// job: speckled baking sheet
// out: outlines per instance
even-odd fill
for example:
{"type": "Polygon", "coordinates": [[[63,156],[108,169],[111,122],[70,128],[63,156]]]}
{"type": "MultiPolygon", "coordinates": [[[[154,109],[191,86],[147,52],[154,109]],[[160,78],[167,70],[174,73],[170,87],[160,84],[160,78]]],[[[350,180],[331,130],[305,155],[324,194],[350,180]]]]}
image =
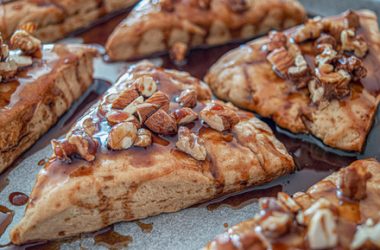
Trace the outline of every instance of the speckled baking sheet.
{"type": "MultiPolygon", "coordinates": [[[[257,197],[273,195],[282,190],[291,193],[298,191],[303,191],[338,168],[346,165],[358,158],[374,157],[380,160],[380,112],[378,111],[375,123],[369,136],[365,150],[362,154],[345,153],[324,147],[318,140],[305,136],[295,136],[276,128],[271,121],[266,120],[276,132],[277,136],[294,156],[300,170],[295,173],[281,178],[269,184],[248,190],[204,204],[186,209],[180,212],[160,215],[135,222],[121,223],[92,234],[85,234],[69,240],[34,246],[34,249],[120,249],[124,248],[133,249],[199,249],[216,235],[223,232],[228,227],[253,216],[257,209],[257,197]]],[[[95,63],[95,85],[70,110],[49,133],[42,138],[5,173],[0,176],[0,205],[6,207],[14,212],[13,222],[7,227],[6,231],[0,238],[0,245],[7,245],[9,241],[9,231],[22,217],[25,206],[13,206],[9,200],[9,195],[15,192],[30,193],[35,180],[35,176],[41,168],[41,160],[49,158],[51,151],[49,143],[51,138],[62,136],[79,115],[107,89],[129,65],[125,63],[106,63],[101,59],[97,59],[95,63]]],[[[336,14],[349,8],[355,9],[366,8],[380,13],[380,1],[350,0],[301,0],[310,14],[325,15],[336,14]]],[[[187,64],[181,68],[201,78],[209,66],[221,55],[239,44],[235,44],[208,50],[199,50],[192,52],[187,64]]],[[[90,36],[95,32],[90,30],[87,35],[70,38],[65,41],[73,42],[94,42],[90,36]]],[[[153,59],[154,63],[163,65],[167,67],[174,67],[165,56],[153,59]]],[[[108,29],[122,19],[123,15],[104,25],[108,29]]],[[[11,246],[5,246],[0,249],[27,249],[11,246]]]]}

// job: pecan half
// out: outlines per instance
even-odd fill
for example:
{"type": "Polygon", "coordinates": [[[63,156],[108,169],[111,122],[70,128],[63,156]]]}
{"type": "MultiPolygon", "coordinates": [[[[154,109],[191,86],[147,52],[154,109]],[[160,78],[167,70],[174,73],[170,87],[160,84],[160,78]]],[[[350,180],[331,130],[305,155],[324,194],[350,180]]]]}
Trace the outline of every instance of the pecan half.
{"type": "Polygon", "coordinates": [[[161,109],[162,109],[167,112],[169,112],[170,102],[169,96],[164,93],[160,91],[159,91],[155,93],[152,96],[146,100],[146,103],[148,103],[156,105],[161,109]]]}
{"type": "Polygon", "coordinates": [[[286,35],[281,32],[275,31],[271,31],[268,36],[269,40],[269,42],[266,46],[266,50],[269,52],[279,48],[284,47],[287,45],[288,39],[286,35]]]}
{"type": "Polygon", "coordinates": [[[323,30],[324,26],[322,22],[320,17],[317,17],[313,19],[309,19],[304,25],[297,29],[297,31],[293,34],[293,38],[296,43],[300,43],[306,41],[306,40],[315,39],[319,37],[320,37],[321,33],[323,30]]]}
{"type": "Polygon", "coordinates": [[[290,53],[283,47],[281,47],[281,48],[273,50],[272,52],[268,54],[267,59],[271,64],[274,71],[282,78],[286,78],[287,76],[288,69],[293,66],[294,62],[294,57],[290,55],[290,53]]]}
{"type": "Polygon", "coordinates": [[[283,204],[284,206],[288,208],[290,212],[294,213],[298,212],[301,208],[298,203],[287,194],[283,192],[279,192],[277,196],[277,200],[283,204]]]}
{"type": "Polygon", "coordinates": [[[290,79],[296,84],[297,88],[301,88],[305,87],[310,77],[310,70],[306,61],[302,55],[303,54],[298,54],[295,58],[294,62],[294,66],[293,66],[289,68],[287,73],[289,78],[290,79]]]}
{"type": "Polygon", "coordinates": [[[132,89],[127,89],[123,91],[112,101],[112,108],[117,109],[123,109],[129,105],[131,103],[137,98],[139,97],[139,94],[137,90],[130,88],[132,89]]]}
{"type": "Polygon", "coordinates": [[[274,211],[269,213],[268,213],[262,217],[259,221],[259,225],[264,235],[271,238],[277,238],[285,234],[290,231],[292,221],[292,217],[291,214],[283,212],[274,211]]]}
{"type": "Polygon", "coordinates": [[[198,114],[191,109],[189,108],[180,108],[182,109],[178,109],[172,113],[171,114],[172,117],[174,118],[178,125],[182,125],[190,123],[194,121],[198,118],[198,114]]]}
{"type": "Polygon", "coordinates": [[[178,104],[179,102],[181,106],[190,108],[194,108],[197,104],[197,92],[193,89],[186,89],[184,90],[183,90],[177,100],[178,104]]]}
{"type": "Polygon", "coordinates": [[[346,29],[341,32],[341,34],[342,50],[347,51],[353,51],[356,57],[363,58],[367,53],[369,49],[367,44],[363,37],[355,35],[355,31],[351,29],[346,29]]]}
{"type": "Polygon", "coordinates": [[[338,179],[338,185],[340,192],[341,190],[342,195],[350,199],[356,200],[360,200],[366,198],[366,187],[368,179],[370,179],[372,175],[368,172],[366,168],[361,165],[357,164],[341,170],[341,174],[338,179]]]}
{"type": "Polygon", "coordinates": [[[191,130],[186,127],[182,127],[182,125],[179,129],[178,134],[178,140],[176,144],[176,146],[179,150],[184,152],[190,155],[197,160],[198,160],[202,161],[206,159],[207,153],[206,148],[204,145],[204,141],[195,134],[190,131],[191,130]]]}
{"type": "Polygon", "coordinates": [[[177,124],[175,120],[167,113],[162,109],[160,109],[153,114],[145,121],[144,125],[152,131],[159,134],[168,135],[176,134],[177,132],[177,124]]]}
{"type": "Polygon", "coordinates": [[[152,144],[152,134],[149,130],[142,128],[140,128],[137,132],[137,137],[134,143],[135,146],[142,147],[147,147],[152,144]]]}
{"type": "Polygon", "coordinates": [[[136,139],[137,135],[137,129],[134,123],[130,122],[124,122],[119,124],[118,124],[113,127],[112,128],[109,134],[107,143],[109,148],[115,150],[129,149],[134,143],[136,139]]]}
{"type": "Polygon", "coordinates": [[[236,112],[231,109],[219,104],[215,103],[209,103],[200,113],[200,117],[212,128],[216,130],[221,132],[233,128],[236,124],[240,122],[240,119],[236,112]]]}

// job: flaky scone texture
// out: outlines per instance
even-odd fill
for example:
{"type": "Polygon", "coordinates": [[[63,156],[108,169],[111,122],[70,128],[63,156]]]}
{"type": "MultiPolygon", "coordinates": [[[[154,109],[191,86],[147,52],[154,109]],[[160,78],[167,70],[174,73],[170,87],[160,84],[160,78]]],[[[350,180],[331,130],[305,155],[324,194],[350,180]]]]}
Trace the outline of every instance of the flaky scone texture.
{"type": "MultiPolygon", "coordinates": [[[[96,230],[117,222],[135,220],[163,213],[173,212],[227,193],[237,191],[249,186],[262,184],[294,170],[294,163],[283,144],[276,139],[268,126],[248,113],[242,112],[241,121],[227,134],[201,126],[198,135],[203,141],[208,155],[205,160],[198,160],[176,148],[172,141],[177,137],[154,137],[153,144],[145,148],[131,148],[126,150],[114,151],[104,148],[98,150],[95,160],[91,162],[75,159],[70,165],[53,157],[47,165],[39,174],[23,219],[11,232],[12,243],[19,244],[40,240],[61,238],[96,230]]],[[[210,92],[205,84],[183,72],[162,69],[145,62],[132,68],[107,93],[120,92],[127,82],[142,76],[151,76],[158,81],[158,89],[168,94],[172,101],[180,89],[192,87],[197,90],[198,100],[203,99],[202,102],[209,102],[210,92]]],[[[98,104],[88,112],[87,116],[96,115],[98,104]]]]}

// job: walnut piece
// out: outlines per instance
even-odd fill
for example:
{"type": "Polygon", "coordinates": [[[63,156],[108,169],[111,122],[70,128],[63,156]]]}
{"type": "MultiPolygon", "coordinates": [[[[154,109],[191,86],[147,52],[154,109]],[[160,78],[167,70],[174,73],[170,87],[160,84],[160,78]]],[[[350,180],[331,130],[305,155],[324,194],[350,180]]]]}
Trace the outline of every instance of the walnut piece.
{"type": "Polygon", "coordinates": [[[139,94],[137,90],[135,89],[131,88],[123,91],[113,100],[112,104],[112,108],[117,109],[123,109],[129,105],[131,103],[137,98],[139,97],[139,94]]]}
{"type": "Polygon", "coordinates": [[[293,38],[296,43],[300,43],[311,39],[315,39],[319,37],[320,37],[321,33],[323,30],[324,26],[322,22],[320,17],[317,17],[313,19],[310,19],[294,33],[293,38]]]}
{"type": "Polygon", "coordinates": [[[186,56],[188,49],[188,47],[186,43],[180,42],[175,42],[170,49],[170,57],[172,61],[174,61],[175,64],[183,64],[185,61],[186,56]]]}
{"type": "Polygon", "coordinates": [[[146,120],[144,124],[148,128],[153,132],[164,135],[172,135],[177,133],[177,124],[175,120],[167,113],[162,109],[159,109],[146,120]]]}
{"type": "Polygon", "coordinates": [[[200,113],[200,117],[212,128],[220,132],[231,129],[238,123],[239,123],[240,119],[236,112],[229,108],[219,104],[213,102],[213,103],[208,104],[200,113]]]}
{"type": "Polygon", "coordinates": [[[152,133],[148,130],[143,128],[139,128],[137,132],[137,137],[134,143],[134,146],[143,147],[147,147],[152,144],[152,133]]]}
{"type": "Polygon", "coordinates": [[[184,152],[190,155],[197,160],[198,160],[202,161],[206,159],[207,153],[206,148],[204,145],[203,139],[198,137],[197,135],[193,133],[186,127],[181,126],[179,129],[178,134],[178,140],[176,144],[176,146],[179,150],[184,152]]]}
{"type": "Polygon", "coordinates": [[[109,148],[114,150],[118,150],[127,149],[131,147],[135,141],[137,136],[137,129],[134,123],[130,122],[124,122],[118,124],[113,127],[112,128],[109,134],[107,143],[109,148]]]}
{"type": "Polygon", "coordinates": [[[351,249],[376,249],[380,248],[380,222],[375,225],[372,219],[368,219],[365,224],[358,226],[357,230],[354,236],[354,238],[351,244],[351,249]]]}
{"type": "Polygon", "coordinates": [[[291,225],[292,221],[292,217],[289,213],[274,211],[265,215],[264,215],[259,222],[260,227],[264,235],[271,238],[277,238],[289,232],[291,225]]]}
{"type": "Polygon", "coordinates": [[[307,238],[311,249],[322,249],[333,248],[337,246],[338,240],[336,218],[332,212],[328,209],[321,209],[316,211],[312,217],[309,225],[307,231],[307,238]]]}
{"type": "Polygon", "coordinates": [[[12,36],[11,35],[10,41],[11,47],[14,49],[19,49],[24,53],[28,55],[36,55],[36,53],[41,51],[41,41],[36,38],[26,31],[24,30],[16,30],[12,36]]]}
{"type": "Polygon", "coordinates": [[[281,47],[281,48],[273,50],[272,52],[268,54],[267,59],[271,64],[274,71],[282,78],[286,78],[287,76],[288,69],[293,66],[294,62],[294,57],[283,47],[281,47]]]}
{"type": "Polygon", "coordinates": [[[196,90],[192,89],[186,89],[182,91],[180,95],[177,99],[177,101],[181,106],[190,108],[194,108],[197,104],[197,94],[196,90]]]}
{"type": "Polygon", "coordinates": [[[361,165],[357,164],[346,168],[342,169],[338,179],[338,186],[340,191],[342,195],[350,199],[356,200],[360,200],[366,198],[366,187],[368,179],[370,179],[372,175],[368,172],[366,168],[361,165]]]}
{"type": "Polygon", "coordinates": [[[367,53],[369,49],[368,46],[363,37],[357,36],[355,35],[355,31],[352,29],[345,29],[347,30],[343,30],[341,34],[342,50],[347,51],[353,51],[356,57],[363,58],[367,53]]]}
{"type": "Polygon", "coordinates": [[[198,114],[191,109],[186,107],[184,108],[178,109],[171,113],[171,116],[174,118],[178,125],[184,125],[190,123],[194,121],[198,118],[198,114]]]}
{"type": "Polygon", "coordinates": [[[157,85],[154,79],[150,76],[143,76],[136,79],[136,81],[134,83],[139,93],[145,97],[149,97],[153,95],[157,90],[157,85]]]}
{"type": "Polygon", "coordinates": [[[168,96],[164,93],[160,91],[158,91],[151,96],[151,97],[146,100],[146,103],[148,103],[156,105],[161,109],[162,109],[167,112],[169,112],[170,100],[168,96]]]}

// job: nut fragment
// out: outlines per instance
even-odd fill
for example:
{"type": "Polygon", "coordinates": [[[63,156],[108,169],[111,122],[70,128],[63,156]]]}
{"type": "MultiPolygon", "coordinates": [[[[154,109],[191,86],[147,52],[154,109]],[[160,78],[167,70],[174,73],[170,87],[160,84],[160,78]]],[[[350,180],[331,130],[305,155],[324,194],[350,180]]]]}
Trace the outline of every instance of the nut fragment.
{"type": "Polygon", "coordinates": [[[176,64],[180,64],[184,63],[186,56],[186,55],[188,48],[187,44],[182,42],[175,42],[172,46],[170,50],[170,57],[176,64]]]}
{"type": "Polygon", "coordinates": [[[135,141],[137,136],[137,129],[134,123],[130,122],[124,122],[118,124],[113,127],[112,128],[109,134],[107,143],[109,148],[114,150],[118,150],[127,149],[131,147],[135,141]]]}
{"type": "Polygon", "coordinates": [[[336,39],[332,36],[327,34],[323,34],[316,40],[317,48],[318,46],[319,45],[324,44],[328,44],[332,46],[332,48],[335,48],[337,44],[337,43],[336,39]]]}
{"type": "Polygon", "coordinates": [[[2,36],[0,34],[0,61],[5,61],[6,59],[9,55],[9,49],[8,45],[4,43],[2,36]]]}
{"type": "Polygon", "coordinates": [[[190,108],[194,108],[196,106],[197,102],[197,92],[193,89],[187,89],[183,90],[177,100],[177,102],[179,102],[181,106],[190,108]]]}
{"type": "Polygon", "coordinates": [[[168,96],[164,93],[160,91],[159,91],[155,93],[152,96],[146,100],[146,103],[148,103],[156,105],[161,109],[162,109],[167,112],[169,112],[170,100],[168,96]]]}
{"type": "Polygon", "coordinates": [[[351,244],[351,249],[376,249],[380,248],[380,223],[377,223],[375,226],[374,223],[371,219],[368,219],[365,224],[362,225],[358,227],[353,240],[351,244]]]}
{"type": "Polygon", "coordinates": [[[190,123],[194,121],[198,118],[198,114],[191,109],[189,108],[182,108],[173,112],[171,115],[176,121],[178,125],[182,125],[190,123]]]}
{"type": "Polygon", "coordinates": [[[372,176],[363,165],[356,164],[341,170],[338,180],[338,186],[341,193],[346,197],[350,199],[356,200],[360,200],[366,198],[366,187],[368,179],[372,176]]]}
{"type": "Polygon", "coordinates": [[[316,70],[316,75],[321,83],[323,84],[324,90],[324,97],[328,100],[335,98],[341,98],[346,96],[350,94],[349,84],[352,78],[350,74],[344,70],[339,70],[336,72],[334,72],[334,67],[329,64],[325,64],[321,66],[316,70]]]}
{"type": "Polygon", "coordinates": [[[365,68],[362,60],[354,56],[347,57],[343,56],[338,60],[336,68],[338,69],[342,69],[348,72],[352,76],[352,80],[354,81],[358,81],[361,79],[365,78],[367,74],[367,69],[365,68]]]}
{"type": "Polygon", "coordinates": [[[269,42],[266,46],[266,50],[269,52],[282,47],[285,47],[287,44],[288,39],[287,39],[286,35],[281,32],[273,31],[271,31],[268,36],[270,41],[269,42]]]}
{"type": "Polygon", "coordinates": [[[142,147],[147,147],[152,144],[152,133],[148,130],[143,128],[139,128],[137,132],[137,137],[134,143],[135,146],[142,147]]]}
{"type": "Polygon", "coordinates": [[[111,110],[106,116],[106,118],[108,122],[111,126],[113,126],[117,124],[125,121],[129,119],[132,115],[126,112],[119,110],[111,110]]]}
{"type": "Polygon", "coordinates": [[[128,106],[123,109],[123,111],[131,115],[132,115],[136,112],[138,105],[143,103],[144,102],[144,98],[141,96],[139,96],[139,97],[132,101],[128,106]]]}
{"type": "Polygon", "coordinates": [[[10,39],[10,43],[13,49],[19,49],[24,53],[28,55],[36,55],[36,53],[41,51],[41,41],[31,35],[31,34],[24,30],[16,30],[10,39]]]}
{"type": "Polygon", "coordinates": [[[327,209],[335,213],[336,211],[336,209],[332,203],[328,200],[324,198],[320,198],[312,204],[312,205],[302,212],[300,212],[297,219],[300,224],[304,225],[308,225],[311,219],[317,211],[324,209],[327,209]],[[303,217],[301,221],[299,217],[303,217]]]}
{"type": "Polygon", "coordinates": [[[200,117],[212,128],[216,130],[221,132],[233,128],[238,122],[239,124],[240,119],[236,112],[231,109],[216,103],[209,103],[200,113],[200,117]]]}
{"type": "Polygon", "coordinates": [[[302,27],[298,28],[298,29],[293,36],[293,38],[296,43],[300,43],[310,39],[315,39],[319,37],[324,27],[320,17],[317,17],[313,19],[309,19],[302,27]]]}
{"type": "Polygon", "coordinates": [[[326,209],[320,209],[312,216],[307,232],[307,238],[311,249],[322,249],[333,248],[337,246],[338,242],[337,230],[336,219],[334,215],[330,210],[326,209]]]}
{"type": "Polygon", "coordinates": [[[306,86],[307,82],[309,79],[310,74],[310,70],[308,66],[306,61],[302,55],[303,54],[298,54],[295,58],[294,64],[295,65],[289,68],[287,73],[289,77],[297,86],[297,88],[302,88],[306,86]]]}
{"type": "Polygon", "coordinates": [[[149,97],[153,95],[156,91],[157,89],[157,85],[154,79],[150,76],[143,76],[137,79],[136,80],[134,84],[139,92],[139,93],[145,97],[149,97]]]}
{"type": "Polygon", "coordinates": [[[347,30],[343,30],[341,34],[342,50],[349,51],[353,51],[356,56],[360,58],[364,57],[367,53],[369,48],[363,37],[357,36],[355,35],[355,31],[352,29],[345,29],[347,30]]]}
{"type": "Polygon", "coordinates": [[[83,131],[84,129],[85,133],[89,135],[89,136],[93,136],[97,130],[97,127],[93,119],[89,117],[90,118],[86,118],[82,123],[83,131]]]}
{"type": "Polygon", "coordinates": [[[282,212],[274,211],[263,216],[259,222],[260,227],[264,235],[271,238],[277,238],[289,232],[291,225],[292,220],[292,216],[290,214],[282,212]]]}
{"type": "Polygon", "coordinates": [[[159,109],[146,120],[144,124],[147,127],[152,131],[159,134],[167,135],[176,134],[177,130],[177,124],[175,120],[168,114],[162,109],[159,109]]]}
{"type": "Polygon", "coordinates": [[[140,122],[141,123],[143,124],[150,115],[151,115],[159,109],[159,106],[155,104],[149,103],[143,103],[138,105],[136,110],[136,114],[140,122]]]}
{"type": "Polygon", "coordinates": [[[268,54],[267,59],[271,64],[274,71],[282,78],[286,78],[288,70],[294,63],[294,59],[287,50],[283,47],[281,47],[281,48],[273,50],[272,52],[268,54]]]}
{"type": "Polygon", "coordinates": [[[203,140],[193,133],[186,127],[182,127],[182,125],[179,129],[178,134],[178,140],[176,144],[176,147],[180,150],[190,155],[197,160],[201,161],[206,159],[207,153],[203,140]]]}
{"type": "Polygon", "coordinates": [[[123,109],[129,105],[131,103],[137,98],[139,97],[139,94],[137,90],[132,88],[122,91],[112,102],[112,108],[117,109],[123,109]]]}
{"type": "Polygon", "coordinates": [[[5,62],[0,62],[0,79],[3,80],[7,80],[12,78],[16,76],[17,72],[17,65],[13,60],[9,60],[5,62]]]}
{"type": "Polygon", "coordinates": [[[320,51],[320,53],[316,56],[315,61],[316,65],[319,66],[323,65],[324,64],[329,64],[333,62],[337,59],[337,55],[338,55],[337,51],[334,50],[332,45],[330,44],[328,44],[324,43],[326,44],[321,44],[317,46],[317,51],[320,51]]]}
{"type": "Polygon", "coordinates": [[[283,192],[279,192],[277,196],[278,201],[280,202],[289,209],[290,212],[294,213],[298,212],[301,208],[294,199],[293,199],[287,194],[283,192]]]}

